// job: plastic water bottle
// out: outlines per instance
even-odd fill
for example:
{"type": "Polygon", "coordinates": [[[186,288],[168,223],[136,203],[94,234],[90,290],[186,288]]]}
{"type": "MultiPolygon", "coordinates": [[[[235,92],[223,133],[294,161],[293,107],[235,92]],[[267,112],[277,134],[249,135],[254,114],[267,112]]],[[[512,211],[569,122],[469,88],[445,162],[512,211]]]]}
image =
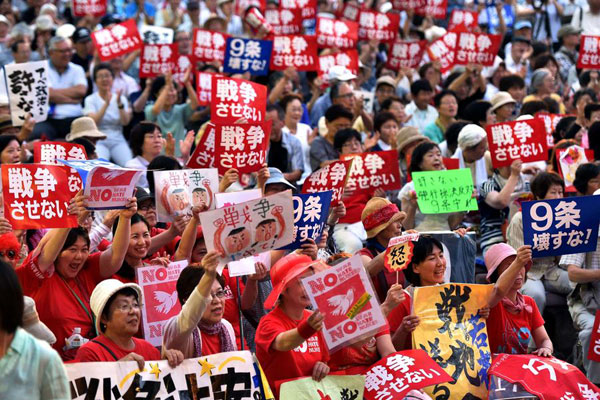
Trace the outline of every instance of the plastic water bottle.
{"type": "Polygon", "coordinates": [[[70,337],[65,339],[66,344],[64,349],[65,351],[79,348],[80,347],[84,344],[88,342],[89,340],[85,338],[81,335],[81,328],[79,327],[75,327],[71,336],[70,337]]]}

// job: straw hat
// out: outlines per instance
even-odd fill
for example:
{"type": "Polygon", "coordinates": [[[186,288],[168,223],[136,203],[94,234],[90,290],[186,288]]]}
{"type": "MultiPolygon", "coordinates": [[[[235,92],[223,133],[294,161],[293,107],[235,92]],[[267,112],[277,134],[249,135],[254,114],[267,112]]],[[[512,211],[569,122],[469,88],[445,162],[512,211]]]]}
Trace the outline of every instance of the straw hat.
{"type": "Polygon", "coordinates": [[[385,198],[377,197],[372,197],[367,203],[361,215],[361,220],[366,231],[368,239],[372,238],[385,229],[394,222],[399,221],[403,221],[406,217],[406,213],[399,211],[398,207],[385,198]]]}
{"type": "Polygon", "coordinates": [[[503,91],[499,91],[492,97],[491,102],[492,105],[491,110],[492,112],[503,106],[507,104],[513,103],[516,104],[516,102],[508,92],[503,91]]]}
{"type": "Polygon", "coordinates": [[[106,135],[98,130],[96,125],[94,121],[91,117],[81,117],[74,120],[71,124],[71,131],[66,137],[66,141],[71,141],[77,138],[92,138],[101,140],[106,139],[106,135]]]}
{"type": "Polygon", "coordinates": [[[31,297],[23,296],[24,302],[23,327],[26,331],[38,339],[45,341],[51,345],[55,343],[57,339],[53,333],[44,323],[39,320],[39,316],[36,309],[35,302],[31,297]]]}
{"type": "Polygon", "coordinates": [[[400,129],[397,134],[396,139],[396,150],[401,153],[404,149],[404,148],[418,141],[426,141],[430,139],[420,133],[417,128],[411,126],[407,126],[400,129]]]}
{"type": "Polygon", "coordinates": [[[313,262],[311,258],[305,255],[301,255],[296,253],[292,253],[277,261],[270,271],[271,280],[273,288],[271,292],[265,301],[264,304],[265,309],[272,309],[279,297],[290,281],[299,276],[306,271],[313,262]]]}
{"type": "Polygon", "coordinates": [[[109,299],[117,292],[126,288],[131,288],[135,290],[138,297],[138,301],[141,307],[142,301],[142,293],[141,289],[137,284],[131,283],[124,283],[115,279],[108,279],[99,283],[94,289],[90,297],[90,306],[95,317],[96,329],[98,333],[102,332],[100,325],[101,325],[100,321],[102,313],[109,299]]]}

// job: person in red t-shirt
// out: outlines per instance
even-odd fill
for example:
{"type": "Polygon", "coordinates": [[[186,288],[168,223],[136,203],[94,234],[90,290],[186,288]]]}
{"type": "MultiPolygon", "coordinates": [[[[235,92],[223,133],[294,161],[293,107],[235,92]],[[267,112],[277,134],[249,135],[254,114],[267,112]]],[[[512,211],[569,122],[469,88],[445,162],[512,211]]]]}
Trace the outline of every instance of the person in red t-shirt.
{"type": "Polygon", "coordinates": [[[311,312],[305,308],[310,305],[310,301],[299,279],[313,274],[312,259],[308,256],[292,253],[279,260],[271,269],[270,273],[273,286],[273,290],[264,303],[266,309],[276,308],[260,320],[255,338],[256,346],[256,355],[263,369],[271,387],[277,396],[279,386],[281,381],[310,376],[319,381],[329,373],[330,369],[328,365],[329,355],[324,339],[320,331],[322,327],[324,317],[319,311],[311,312]]]}
{"type": "MultiPolygon", "coordinates": [[[[120,212],[121,220],[118,224],[112,246],[103,252],[89,255],[89,238],[84,228],[62,229],[52,229],[43,237],[38,246],[28,256],[16,271],[25,294],[35,300],[41,322],[45,323],[55,335],[57,339],[53,346],[65,361],[72,360],[79,346],[96,335],[89,303],[90,295],[96,285],[104,279],[109,278],[120,268],[124,259],[130,234],[130,222],[137,209],[135,198],[130,198],[125,209],[120,212]]],[[[85,214],[85,199],[80,192],[75,198],[73,203],[81,216],[85,214]]]]}
{"type": "Polygon", "coordinates": [[[495,283],[495,289],[488,301],[488,305],[490,309],[487,326],[490,348],[493,353],[527,354],[529,344],[532,337],[537,347],[533,354],[550,358],[553,352],[553,346],[544,326],[544,321],[535,302],[531,297],[523,295],[519,292],[525,280],[526,272],[531,265],[532,250],[530,246],[521,246],[516,252],[510,245],[503,243],[492,245],[485,254],[485,263],[488,270],[487,277],[489,282],[495,283]]]}
{"type": "MultiPolygon", "coordinates": [[[[142,291],[138,285],[130,283],[126,284],[114,279],[108,279],[99,283],[91,294],[90,300],[91,308],[96,318],[96,328],[100,335],[83,345],[77,352],[75,361],[84,362],[137,361],[140,370],[144,369],[145,360],[160,360],[160,352],[148,342],[134,337],[138,330],[141,316],[140,303],[142,299],[142,291]]],[[[168,361],[170,366],[174,368],[184,360],[183,354],[178,350],[167,349],[163,351],[164,356],[168,361]]]]}

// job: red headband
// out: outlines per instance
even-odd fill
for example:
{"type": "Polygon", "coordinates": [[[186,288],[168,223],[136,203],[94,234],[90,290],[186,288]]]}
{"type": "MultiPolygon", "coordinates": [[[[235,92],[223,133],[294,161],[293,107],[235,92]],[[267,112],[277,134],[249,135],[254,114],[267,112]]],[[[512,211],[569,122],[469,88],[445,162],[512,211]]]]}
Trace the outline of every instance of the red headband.
{"type": "Polygon", "coordinates": [[[386,222],[392,218],[395,214],[399,212],[398,207],[392,203],[368,215],[363,222],[364,229],[368,231],[386,222]]]}

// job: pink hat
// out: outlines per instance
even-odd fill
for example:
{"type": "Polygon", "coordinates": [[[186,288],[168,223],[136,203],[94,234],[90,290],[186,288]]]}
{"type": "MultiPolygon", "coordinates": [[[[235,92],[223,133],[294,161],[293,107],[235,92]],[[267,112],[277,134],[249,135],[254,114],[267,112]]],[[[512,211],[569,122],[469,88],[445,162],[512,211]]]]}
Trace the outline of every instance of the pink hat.
{"type": "Polygon", "coordinates": [[[301,255],[296,253],[292,253],[277,261],[270,271],[270,273],[273,289],[265,301],[264,304],[265,309],[270,309],[274,307],[277,300],[290,281],[299,276],[306,271],[313,262],[311,258],[305,255],[301,255]]]}
{"type": "MultiPolygon", "coordinates": [[[[509,245],[505,243],[499,243],[490,247],[489,250],[485,253],[484,258],[485,264],[488,271],[486,277],[487,281],[490,282],[490,278],[493,273],[503,261],[507,258],[511,256],[516,256],[517,253],[515,249],[509,245]]],[[[528,272],[532,264],[530,261],[525,267],[528,272]]]]}

